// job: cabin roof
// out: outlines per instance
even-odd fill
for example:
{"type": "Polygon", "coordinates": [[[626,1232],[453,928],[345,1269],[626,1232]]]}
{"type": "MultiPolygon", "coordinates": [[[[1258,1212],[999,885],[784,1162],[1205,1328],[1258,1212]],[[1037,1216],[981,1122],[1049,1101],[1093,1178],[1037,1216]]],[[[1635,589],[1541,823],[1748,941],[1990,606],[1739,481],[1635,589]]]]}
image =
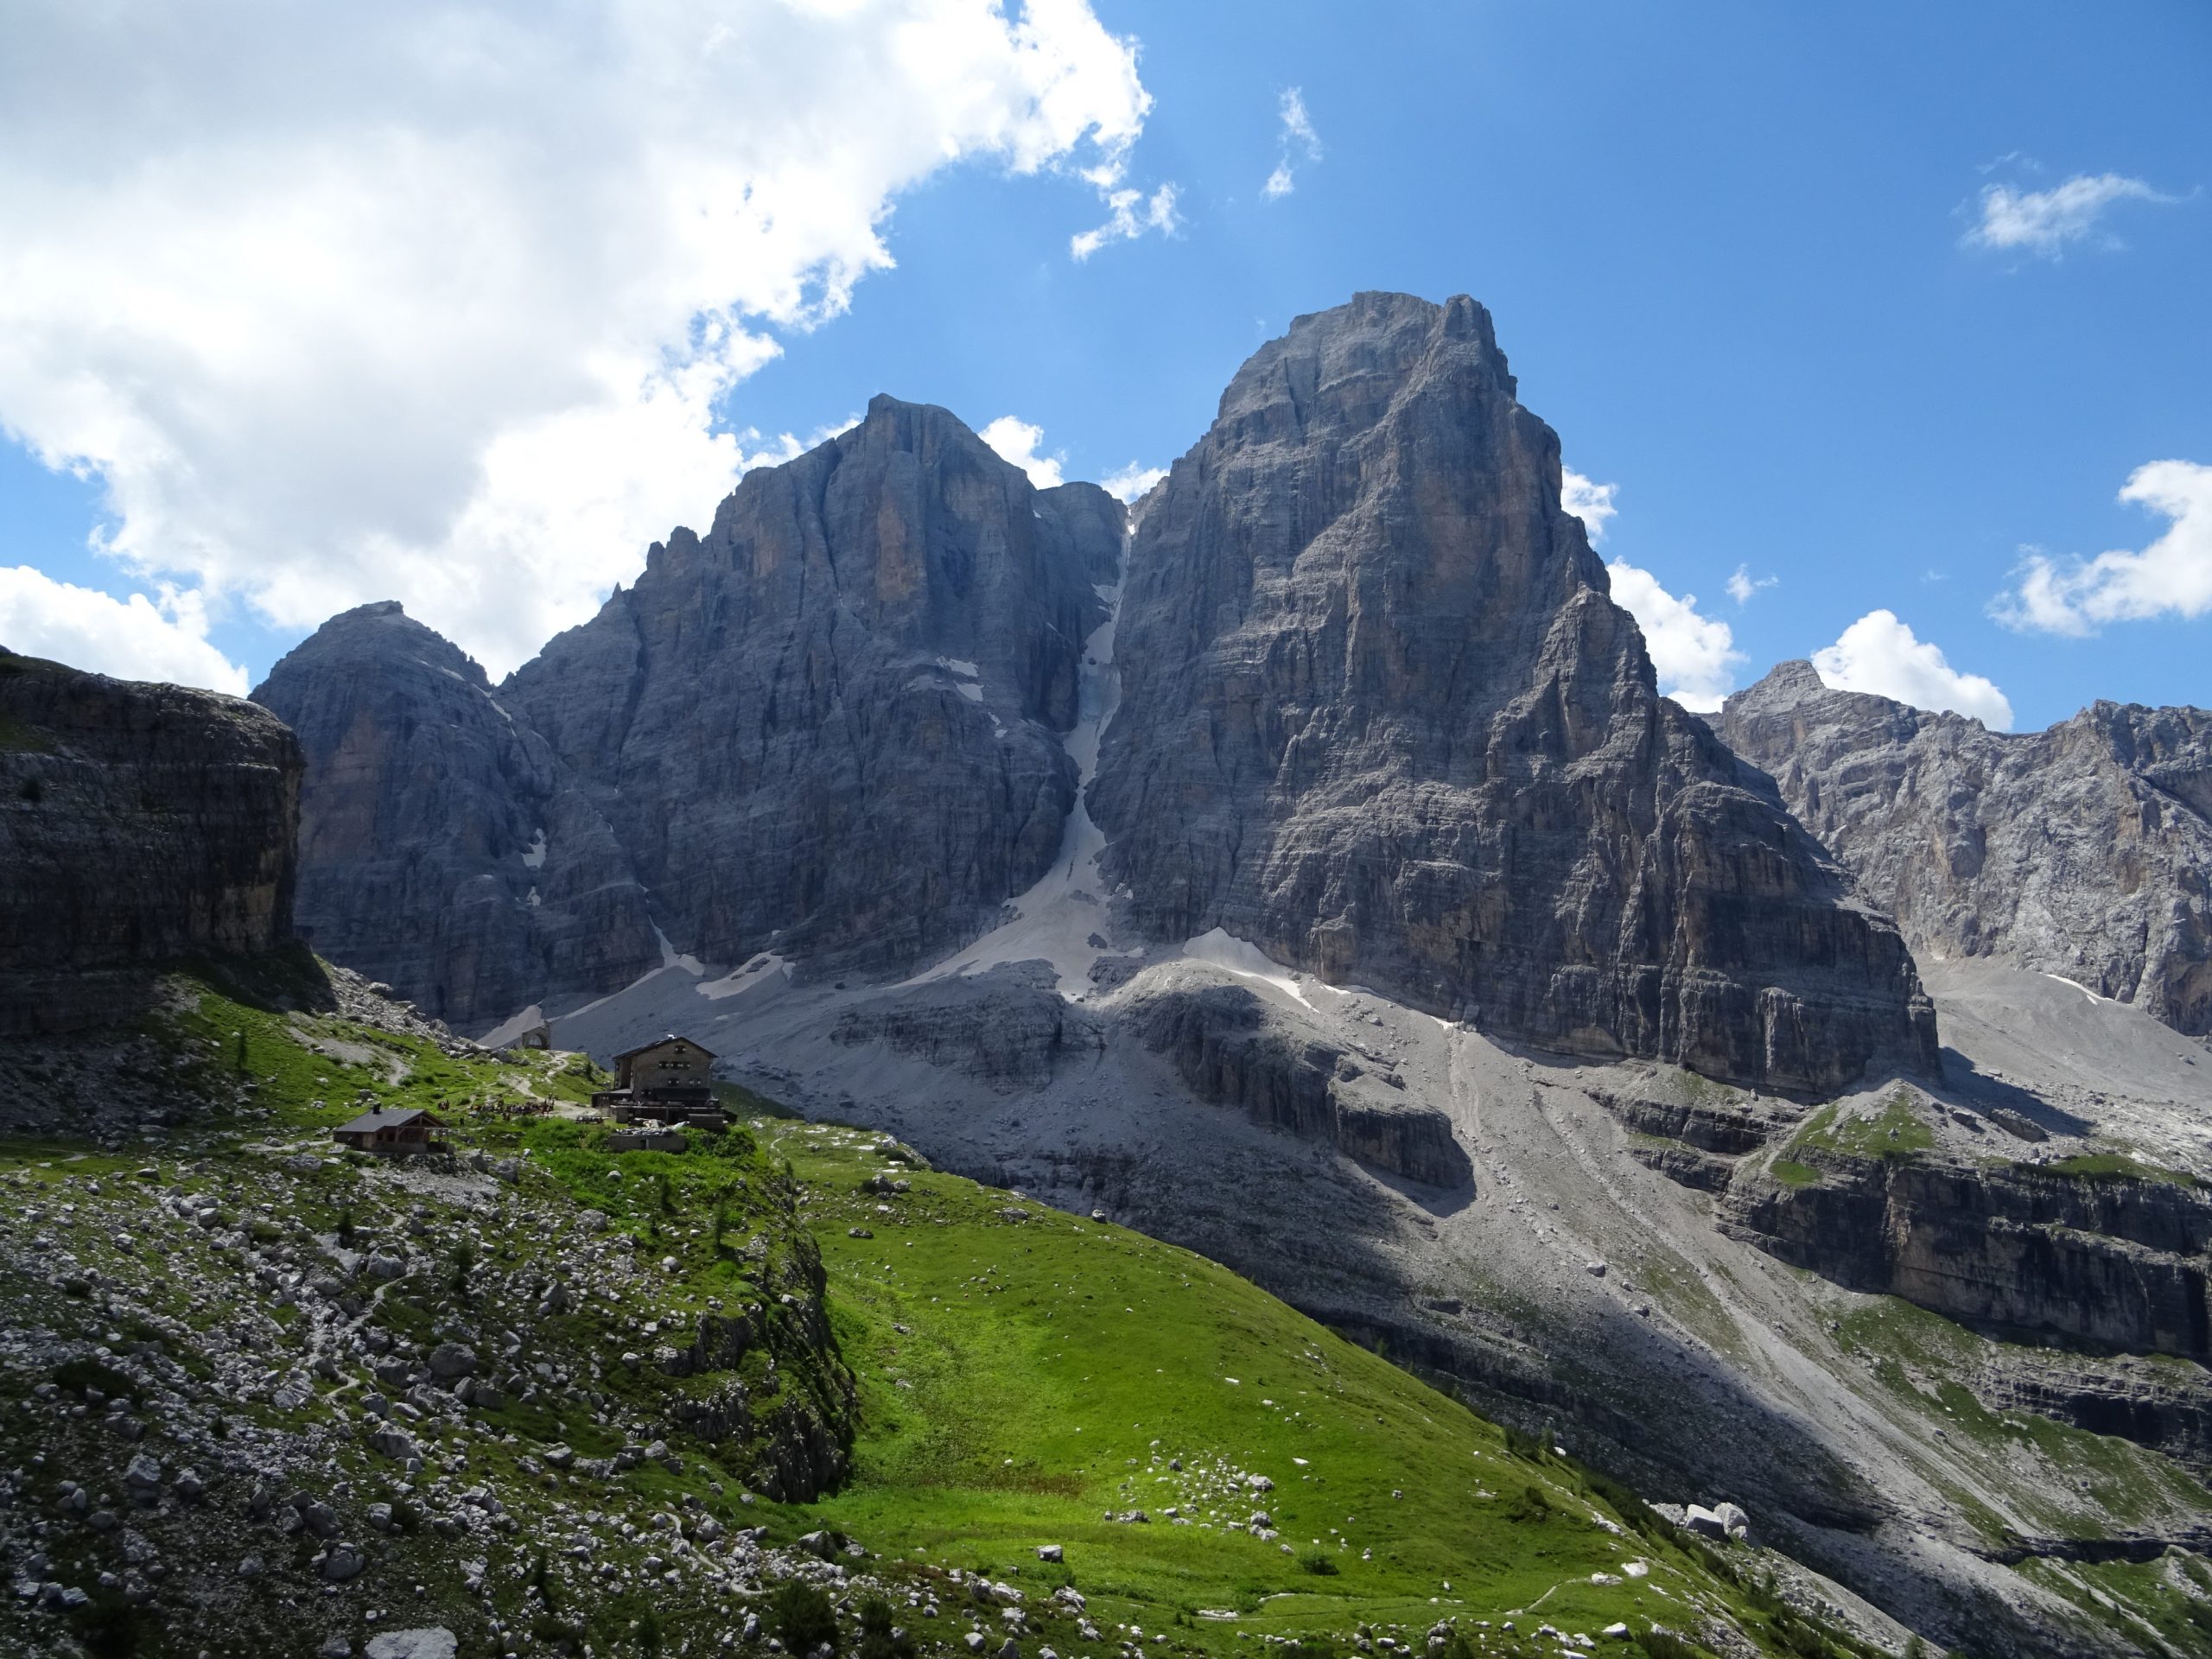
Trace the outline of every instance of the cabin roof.
{"type": "Polygon", "coordinates": [[[717,1057],[711,1052],[707,1050],[695,1039],[677,1037],[674,1033],[618,1054],[614,1057],[618,1062],[631,1059],[671,1044],[683,1043],[697,1051],[703,1058],[711,1060],[717,1057]]]}

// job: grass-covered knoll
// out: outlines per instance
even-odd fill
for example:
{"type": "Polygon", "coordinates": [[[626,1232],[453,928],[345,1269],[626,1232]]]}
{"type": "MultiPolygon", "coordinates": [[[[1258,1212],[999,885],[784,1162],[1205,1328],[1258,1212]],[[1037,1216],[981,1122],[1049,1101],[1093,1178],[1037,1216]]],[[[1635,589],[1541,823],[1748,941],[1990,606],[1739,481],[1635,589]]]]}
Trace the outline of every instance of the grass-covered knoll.
{"type": "Polygon", "coordinates": [[[842,1491],[804,1510],[806,1524],[830,1526],[916,1562],[988,1572],[1039,1593],[1072,1580],[1102,1630],[1128,1624],[1226,1654],[1255,1634],[1297,1636],[1374,1625],[1419,1632],[1445,1617],[1530,1632],[1539,1624],[1594,1636],[1613,1624],[1693,1629],[1710,1617],[1761,1628],[1761,1616],[1626,1496],[1617,1509],[1567,1459],[1518,1454],[1494,1427],[1210,1262],[1154,1241],[883,1158],[874,1135],[823,1126],[761,1125],[770,1147],[792,1161],[826,1262],[839,1342],[861,1384],[854,1477],[842,1491]],[[1064,1565],[1038,1560],[1045,1545],[1062,1548],[1064,1565]]]}
{"type": "Polygon", "coordinates": [[[2037,1173],[2086,1181],[2136,1181],[2161,1183],[2186,1187],[2203,1185],[2199,1178],[2187,1172],[2144,1162],[2125,1154],[2112,1152],[2085,1153],[2029,1166],[2037,1173]]]}
{"type": "Polygon", "coordinates": [[[538,1104],[580,1105],[611,1081],[581,1056],[524,1051],[511,1058],[491,1053],[449,1053],[432,1038],[380,1028],[331,1013],[275,1010],[242,1000],[209,984],[180,981],[176,1005],[156,1017],[157,1029],[195,1075],[214,1092],[243,1090],[242,1098],[283,1126],[319,1128],[334,1127],[372,1108],[426,1108],[446,1118],[474,1109],[495,1118],[538,1104]]]}
{"type": "Polygon", "coordinates": [[[1871,1115],[1847,1112],[1839,1104],[1824,1108],[1806,1122],[1783,1150],[1782,1157],[1803,1167],[1817,1163],[1821,1154],[1862,1159],[1904,1158],[1931,1148],[1935,1141],[1933,1130],[1916,1108],[1915,1096],[1902,1085],[1884,1101],[1880,1111],[1871,1115]]]}

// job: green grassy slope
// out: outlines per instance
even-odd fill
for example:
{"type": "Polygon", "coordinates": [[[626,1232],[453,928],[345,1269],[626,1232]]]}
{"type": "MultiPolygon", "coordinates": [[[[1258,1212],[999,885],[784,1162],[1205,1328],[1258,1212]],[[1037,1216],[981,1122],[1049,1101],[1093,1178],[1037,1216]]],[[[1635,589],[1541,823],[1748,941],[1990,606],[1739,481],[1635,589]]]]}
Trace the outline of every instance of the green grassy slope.
{"type": "Polygon", "coordinates": [[[1497,1428],[1209,1261],[1109,1225],[1082,1220],[947,1176],[908,1170],[874,1154],[876,1136],[831,1127],[760,1124],[771,1148],[788,1157],[810,1194],[806,1211],[826,1260],[840,1344],[861,1381],[862,1413],[854,1479],[807,1516],[912,1559],[1056,1584],[1074,1574],[1098,1624],[1173,1629],[1189,1644],[1228,1653],[1255,1635],[1294,1636],[1370,1625],[1416,1634],[1447,1617],[1504,1637],[1503,1624],[1593,1634],[1613,1624],[1692,1629],[1707,1618],[1762,1628],[1746,1599],[1632,1503],[1616,1510],[1564,1459],[1517,1455],[1497,1428]],[[905,1195],[859,1190],[876,1176],[912,1181],[905,1195]],[[1038,1545],[1063,1548],[1065,1571],[1039,1563],[1038,1545]],[[1255,1535],[1254,1512],[1264,1511],[1279,1537],[1255,1535]]]}

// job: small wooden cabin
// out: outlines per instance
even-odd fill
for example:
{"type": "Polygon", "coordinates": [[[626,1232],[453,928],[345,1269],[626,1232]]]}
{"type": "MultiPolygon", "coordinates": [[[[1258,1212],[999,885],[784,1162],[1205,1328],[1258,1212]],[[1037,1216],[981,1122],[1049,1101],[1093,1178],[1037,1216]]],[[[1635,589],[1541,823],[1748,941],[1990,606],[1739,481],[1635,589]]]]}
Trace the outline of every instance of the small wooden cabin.
{"type": "Polygon", "coordinates": [[[331,1131],[334,1143],[385,1156],[407,1156],[442,1149],[444,1143],[435,1133],[446,1126],[432,1114],[422,1109],[373,1109],[331,1131]]]}
{"type": "Polygon", "coordinates": [[[642,1095],[671,1089],[706,1090],[715,1055],[692,1040],[671,1035],[615,1056],[616,1089],[642,1095]]]}

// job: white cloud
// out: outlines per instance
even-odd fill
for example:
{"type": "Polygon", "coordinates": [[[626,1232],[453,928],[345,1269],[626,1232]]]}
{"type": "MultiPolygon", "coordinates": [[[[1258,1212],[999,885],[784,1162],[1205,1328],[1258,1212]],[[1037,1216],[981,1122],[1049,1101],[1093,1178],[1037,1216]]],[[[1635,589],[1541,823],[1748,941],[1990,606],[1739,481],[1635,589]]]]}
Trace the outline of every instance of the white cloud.
{"type": "Polygon", "coordinates": [[[1109,243],[1136,238],[1150,229],[1170,234],[1182,224],[1177,213],[1178,188],[1173,182],[1160,186],[1147,200],[1140,189],[1116,188],[1104,194],[1110,216],[1104,224],[1071,238],[1071,252],[1075,260],[1084,261],[1109,243]]]}
{"type": "Polygon", "coordinates": [[[1613,502],[1618,486],[1611,483],[1599,484],[1567,467],[1562,473],[1561,505],[1565,512],[1581,518],[1592,545],[1603,540],[1607,522],[1618,512],[1613,502]]]}
{"type": "Polygon", "coordinates": [[[1057,487],[1064,482],[1065,452],[1043,456],[1037,452],[1043,437],[1042,428],[1011,416],[1002,416],[988,423],[977,435],[1007,461],[1024,469],[1035,486],[1043,489],[1057,487]]]}
{"type": "Polygon", "coordinates": [[[1941,648],[1922,640],[1890,610],[1878,608],[1851,624],[1834,644],[1814,653],[1812,661],[1823,683],[1832,689],[1874,694],[1923,709],[1952,711],[1979,719],[1993,730],[2011,730],[2014,715],[2008,700],[1991,679],[1952,670],[1941,648]]]}
{"type": "Polygon", "coordinates": [[[246,670],[229,661],[206,639],[207,619],[198,595],[164,590],[158,603],[137,592],[123,601],[100,592],[55,581],[31,567],[0,568],[0,641],[11,650],[121,678],[196,686],[243,696],[249,688],[246,670]]]}
{"type": "Polygon", "coordinates": [[[1772,575],[1756,579],[1750,577],[1747,564],[1740,563],[1725,584],[1732,600],[1740,606],[1745,604],[1759,591],[1777,586],[1780,579],[1772,575]]]}
{"type": "Polygon", "coordinates": [[[1149,492],[1168,475],[1168,468],[1146,467],[1134,461],[1119,470],[1107,475],[1100,480],[1102,487],[1127,505],[1132,505],[1149,492]]]}
{"type": "MultiPolygon", "coordinates": [[[[844,310],[861,276],[892,264],[881,230],[899,193],[963,159],[1079,178],[1121,215],[1126,162],[1150,108],[1131,42],[1107,33],[1084,0],[1033,0],[1010,15],[996,0],[592,0],[540,10],[480,0],[405,0],[333,10],[204,0],[151,12],[95,5],[17,9],[0,62],[0,426],[47,461],[100,476],[116,524],[106,545],[130,569],[244,597],[277,626],[304,626],[359,601],[397,595],[499,672],[582,617],[673,523],[706,515],[747,465],[746,439],[714,425],[721,398],[778,348],[760,325],[806,329],[844,310]]],[[[1173,221],[1171,186],[1138,213],[1139,229],[1173,221]]]]}
{"type": "Polygon", "coordinates": [[[1294,163],[1299,161],[1319,162],[1324,151],[1302,99],[1302,90],[1295,86],[1285,89],[1280,98],[1279,114],[1281,150],[1279,162],[1262,186],[1262,198],[1272,200],[1291,194],[1295,189],[1294,163]]]}
{"type": "Polygon", "coordinates": [[[2177,199],[2160,193],[2143,180],[2108,173],[2096,175],[2079,175],[2044,191],[2019,191],[2003,184],[1985,185],[1980,199],[1980,218],[1962,238],[1967,245],[1993,250],[2021,250],[2046,257],[2058,258],[2066,245],[2088,238],[2106,210],[2117,202],[2133,200],[2167,204],[2177,199]]]}
{"type": "Polygon", "coordinates": [[[1634,615],[1644,638],[1662,693],[1696,712],[1714,712],[1734,687],[1737,670],[1748,659],[1733,647],[1732,632],[1727,623],[1700,615],[1694,594],[1677,597],[1667,592],[1650,574],[1622,560],[1608,564],[1613,599],[1634,615]]]}
{"type": "Polygon", "coordinates": [[[2212,610],[2212,467],[2171,459],[2139,467],[2119,494],[2120,501],[2149,507],[2171,520],[2164,533],[2141,551],[2107,551],[2091,560],[2060,561],[2032,552],[2020,566],[2018,584],[1993,604],[1993,613],[2007,626],[2079,636],[2093,633],[2101,624],[2171,614],[2192,620],[2212,610]]]}

